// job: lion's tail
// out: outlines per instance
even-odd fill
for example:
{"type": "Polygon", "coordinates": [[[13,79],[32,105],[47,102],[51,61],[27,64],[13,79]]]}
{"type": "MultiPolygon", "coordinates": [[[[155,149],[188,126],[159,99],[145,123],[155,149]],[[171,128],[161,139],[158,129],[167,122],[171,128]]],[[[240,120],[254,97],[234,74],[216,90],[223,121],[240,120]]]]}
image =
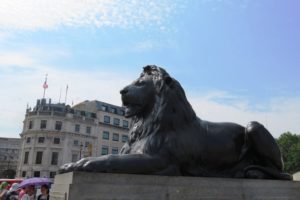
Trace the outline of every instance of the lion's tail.
{"type": "Polygon", "coordinates": [[[270,179],[274,179],[287,180],[293,180],[293,178],[290,174],[281,172],[275,169],[268,167],[264,167],[255,165],[251,165],[244,169],[245,174],[248,172],[246,171],[253,170],[258,170],[264,173],[270,177],[270,179]]]}

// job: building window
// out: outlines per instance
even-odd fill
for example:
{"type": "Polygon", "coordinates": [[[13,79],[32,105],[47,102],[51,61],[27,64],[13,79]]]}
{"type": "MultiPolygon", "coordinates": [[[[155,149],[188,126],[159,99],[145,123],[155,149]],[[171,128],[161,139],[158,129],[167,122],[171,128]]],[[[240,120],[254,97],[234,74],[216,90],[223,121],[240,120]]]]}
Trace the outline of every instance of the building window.
{"type": "Polygon", "coordinates": [[[85,142],[85,147],[88,147],[89,146],[89,142],[85,142]]]}
{"type": "Polygon", "coordinates": [[[80,116],[81,115],[81,111],[77,110],[75,110],[75,115],[80,116]]]}
{"type": "Polygon", "coordinates": [[[128,136],[126,135],[122,135],[122,142],[127,142],[128,140],[128,136]]]}
{"type": "Polygon", "coordinates": [[[26,171],[22,171],[22,177],[26,177],[26,171]]]}
{"type": "Polygon", "coordinates": [[[29,121],[29,125],[28,129],[32,129],[33,127],[33,121],[29,121]]]}
{"type": "Polygon", "coordinates": [[[109,140],[109,132],[107,131],[103,131],[103,137],[102,138],[106,140],[109,140]]]}
{"type": "Polygon", "coordinates": [[[108,153],[108,146],[102,146],[102,149],[101,154],[103,155],[107,155],[108,153]]]}
{"type": "Polygon", "coordinates": [[[88,112],[86,112],[86,117],[88,118],[92,118],[92,113],[88,112]]]}
{"type": "Polygon", "coordinates": [[[29,152],[25,152],[24,159],[24,164],[28,164],[29,152]]]}
{"type": "Polygon", "coordinates": [[[101,107],[103,111],[107,111],[108,109],[108,107],[104,105],[101,106],[103,107],[101,107]]]}
{"type": "Polygon", "coordinates": [[[60,144],[60,138],[54,138],[53,143],[56,144],[60,144]]]}
{"type": "Polygon", "coordinates": [[[57,165],[58,163],[58,152],[52,152],[51,165],[57,165]]]}
{"type": "Polygon", "coordinates": [[[86,133],[89,134],[91,133],[91,127],[87,126],[89,127],[86,127],[86,133]]]}
{"type": "Polygon", "coordinates": [[[30,143],[31,141],[31,139],[32,138],[28,137],[27,136],[26,143],[30,143]]]}
{"type": "Polygon", "coordinates": [[[112,147],[112,154],[118,154],[118,148],[116,147],[112,147]]]}
{"type": "Polygon", "coordinates": [[[109,125],[110,121],[110,116],[104,116],[104,123],[108,123],[109,125]]]}
{"type": "Polygon", "coordinates": [[[120,113],[123,117],[125,115],[125,111],[124,110],[120,110],[120,113]]]}
{"type": "Polygon", "coordinates": [[[52,172],[54,171],[50,172],[50,176],[48,177],[53,178],[54,178],[56,174],[56,172],[52,172]]]}
{"type": "Polygon", "coordinates": [[[38,143],[44,143],[45,137],[38,137],[38,143]]]}
{"type": "Polygon", "coordinates": [[[78,159],[78,155],[76,154],[72,154],[72,162],[76,162],[78,159]]]}
{"type": "Polygon", "coordinates": [[[36,162],[34,163],[38,164],[41,164],[42,162],[43,152],[37,152],[36,157],[36,162]]]}
{"type": "Polygon", "coordinates": [[[114,118],[113,123],[114,125],[119,126],[120,122],[120,119],[116,118],[114,118]]]}
{"type": "Polygon", "coordinates": [[[78,140],[74,140],[73,144],[74,146],[78,146],[79,145],[79,141],[78,140]]]}
{"type": "Polygon", "coordinates": [[[60,121],[56,121],[55,126],[55,130],[56,130],[60,131],[62,128],[62,122],[60,121]]]}
{"type": "Polygon", "coordinates": [[[41,120],[40,128],[42,129],[46,129],[47,125],[47,120],[41,120]]]}
{"type": "Polygon", "coordinates": [[[113,133],[113,141],[119,141],[119,134],[115,133],[113,133]]]}
{"type": "Polygon", "coordinates": [[[129,124],[127,120],[123,120],[123,127],[128,128],[129,124]]]}
{"type": "Polygon", "coordinates": [[[40,171],[34,171],[34,177],[40,177],[40,171]]]}
{"type": "Polygon", "coordinates": [[[117,109],[112,107],[111,110],[112,113],[117,114],[117,109]]]}
{"type": "Polygon", "coordinates": [[[75,126],[75,132],[80,132],[80,126],[81,125],[77,124],[75,126]]]}

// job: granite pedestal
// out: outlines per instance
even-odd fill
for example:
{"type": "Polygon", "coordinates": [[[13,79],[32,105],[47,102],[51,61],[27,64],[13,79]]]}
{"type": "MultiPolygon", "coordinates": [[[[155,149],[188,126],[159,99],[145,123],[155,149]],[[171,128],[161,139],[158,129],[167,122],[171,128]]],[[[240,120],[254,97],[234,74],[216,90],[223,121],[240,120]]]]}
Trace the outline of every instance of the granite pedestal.
{"type": "Polygon", "coordinates": [[[194,200],[198,199],[209,200],[272,200],[300,200],[300,181],[260,180],[238,179],[213,178],[191,177],[152,176],[148,175],[116,174],[100,173],[69,172],[71,173],[61,174],[56,176],[50,192],[51,200],[194,200]]]}

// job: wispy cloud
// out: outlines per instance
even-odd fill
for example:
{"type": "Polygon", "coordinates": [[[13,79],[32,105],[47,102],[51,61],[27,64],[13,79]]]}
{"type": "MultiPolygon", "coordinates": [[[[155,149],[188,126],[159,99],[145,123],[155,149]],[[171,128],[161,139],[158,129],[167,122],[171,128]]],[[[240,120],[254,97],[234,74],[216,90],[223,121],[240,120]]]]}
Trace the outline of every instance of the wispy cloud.
{"type": "Polygon", "coordinates": [[[3,31],[0,30],[0,42],[5,40],[9,38],[10,36],[11,35],[7,32],[3,31]]]}
{"type": "MultiPolygon", "coordinates": [[[[36,99],[42,97],[43,91],[42,86],[45,74],[48,74],[48,83],[49,87],[46,92],[46,98],[50,97],[54,102],[58,102],[61,88],[64,91],[67,84],[69,85],[68,104],[75,104],[85,100],[99,100],[117,105],[121,105],[119,90],[136,78],[141,71],[131,71],[130,74],[120,73],[110,70],[109,66],[98,66],[98,70],[61,69],[47,64],[47,54],[49,57],[49,50],[41,50],[33,48],[28,48],[29,50],[25,50],[5,52],[0,52],[0,90],[3,94],[0,99],[0,109],[4,114],[0,116],[0,136],[4,136],[18,137],[18,133],[22,131],[22,122],[24,118],[26,104],[34,106],[36,99]]],[[[255,120],[264,124],[274,136],[278,137],[282,133],[286,131],[291,131],[295,133],[300,133],[299,121],[300,117],[300,97],[290,97],[272,98],[269,102],[268,108],[263,111],[255,109],[251,105],[248,99],[231,93],[226,91],[211,91],[203,95],[193,93],[189,93],[188,88],[185,88],[189,100],[200,118],[212,121],[224,121],[235,122],[245,126],[249,122],[255,120]]],[[[56,55],[56,59],[63,59],[70,54],[60,50],[51,52],[50,55],[56,55]]],[[[60,98],[63,102],[64,97],[60,98]]],[[[147,41],[145,47],[148,47],[147,41]]]]}
{"type": "Polygon", "coordinates": [[[164,29],[164,22],[178,10],[180,4],[175,0],[162,0],[158,1],[150,0],[78,0],[42,0],[44,1],[32,0],[21,1],[17,0],[2,0],[0,6],[0,27],[3,29],[18,29],[25,30],[48,29],[54,29],[60,26],[65,26],[76,27],[85,26],[104,27],[102,26],[127,28],[134,27],[145,28],[154,25],[164,29]]]}
{"type": "Polygon", "coordinates": [[[217,11],[221,9],[222,9],[223,6],[232,6],[237,7],[243,9],[245,9],[250,6],[248,5],[255,4],[256,4],[260,1],[252,0],[238,0],[240,1],[232,0],[201,0],[197,3],[199,3],[199,5],[207,5],[211,6],[211,10],[213,11],[217,11]]]}
{"type": "Polygon", "coordinates": [[[223,98],[222,95],[224,95],[225,100],[228,96],[228,92],[210,92],[204,95],[197,95],[195,94],[190,96],[190,102],[200,118],[211,121],[222,122],[234,122],[245,126],[251,121],[258,121],[262,123],[273,135],[277,137],[284,132],[289,131],[300,134],[299,118],[300,120],[300,97],[293,97],[271,98],[267,109],[263,109],[266,111],[262,111],[255,109],[250,105],[248,100],[241,97],[235,98],[234,103],[227,104],[220,101],[215,101],[216,93],[219,98],[223,98]]]}
{"type": "MultiPolygon", "coordinates": [[[[3,95],[0,100],[0,110],[6,114],[0,115],[0,136],[4,137],[9,135],[16,138],[22,129],[22,123],[25,113],[26,105],[28,102],[30,107],[34,106],[36,99],[42,97],[43,91],[42,85],[43,83],[45,74],[48,74],[48,83],[49,87],[46,92],[46,97],[51,98],[55,102],[59,101],[60,90],[65,90],[67,83],[69,87],[69,91],[67,101],[68,104],[75,104],[85,100],[99,100],[112,103],[117,105],[121,105],[119,90],[132,81],[132,77],[125,74],[117,74],[113,71],[97,70],[92,71],[90,70],[60,69],[53,66],[46,65],[43,61],[45,57],[41,50],[38,54],[31,55],[30,53],[12,52],[4,54],[0,54],[4,61],[0,65],[0,90],[3,95]],[[24,63],[28,64],[30,66],[25,67],[24,63]],[[17,69],[10,67],[14,65],[17,69]]],[[[109,66],[99,66],[100,70],[109,66]]],[[[64,99],[64,94],[61,100],[62,102],[64,99]]]]}
{"type": "MultiPolygon", "coordinates": [[[[45,73],[48,73],[48,81],[49,87],[46,92],[46,97],[50,97],[54,102],[58,102],[61,88],[64,91],[67,84],[69,85],[69,91],[67,103],[74,104],[87,100],[98,100],[118,105],[121,105],[119,90],[136,78],[139,74],[127,74],[115,72],[111,68],[109,71],[101,69],[95,70],[58,69],[44,64],[44,58],[42,50],[36,55],[37,50],[30,53],[14,52],[10,52],[11,59],[6,59],[5,64],[9,66],[16,65],[15,59],[23,59],[28,64],[30,64],[30,72],[23,72],[10,70],[2,71],[0,78],[0,89],[2,93],[0,108],[5,115],[0,115],[0,136],[8,136],[17,137],[21,131],[27,102],[30,106],[34,106],[36,99],[42,97],[43,92],[42,85],[45,73]]],[[[272,98],[268,111],[262,112],[252,109],[249,102],[242,97],[237,96],[225,91],[212,91],[204,95],[200,96],[197,94],[188,95],[189,100],[200,118],[212,121],[224,121],[235,122],[245,126],[249,122],[255,120],[264,124],[274,136],[278,137],[282,133],[286,131],[291,131],[295,133],[300,133],[299,121],[300,117],[300,97],[280,98],[272,98]],[[223,99],[230,99],[230,103],[224,103],[223,99]],[[222,99],[222,101],[216,101],[216,99],[222,99]]],[[[186,91],[189,94],[188,88],[186,91]]],[[[60,99],[63,101],[64,97],[60,99]]]]}
{"type": "Polygon", "coordinates": [[[25,53],[17,52],[2,52],[4,51],[0,52],[0,70],[8,70],[12,68],[12,67],[25,68],[30,68],[36,64],[34,59],[33,59],[25,53]]]}

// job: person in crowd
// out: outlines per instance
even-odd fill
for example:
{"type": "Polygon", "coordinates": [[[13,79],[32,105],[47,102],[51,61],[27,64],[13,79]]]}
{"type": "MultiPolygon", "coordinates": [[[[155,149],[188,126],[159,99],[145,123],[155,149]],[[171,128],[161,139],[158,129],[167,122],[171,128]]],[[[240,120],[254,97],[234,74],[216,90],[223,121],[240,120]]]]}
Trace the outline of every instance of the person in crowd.
{"type": "Polygon", "coordinates": [[[50,196],[49,195],[49,186],[47,185],[42,185],[41,188],[41,193],[38,197],[37,200],[49,200],[50,196]]]}
{"type": "Polygon", "coordinates": [[[24,188],[21,188],[19,191],[18,200],[21,200],[24,194],[26,193],[24,188]]]}
{"type": "Polygon", "coordinates": [[[30,185],[25,188],[25,193],[22,197],[21,200],[33,200],[37,199],[35,197],[35,187],[34,185],[30,185]]]}
{"type": "Polygon", "coordinates": [[[5,200],[8,190],[9,186],[10,185],[6,182],[2,182],[0,186],[0,200],[5,200]]]}
{"type": "Polygon", "coordinates": [[[3,189],[7,187],[8,183],[6,182],[2,182],[0,185],[0,193],[1,193],[3,189]]]}
{"type": "Polygon", "coordinates": [[[6,198],[3,200],[18,200],[18,194],[19,184],[17,183],[13,183],[8,192],[7,193],[6,198]]]}

